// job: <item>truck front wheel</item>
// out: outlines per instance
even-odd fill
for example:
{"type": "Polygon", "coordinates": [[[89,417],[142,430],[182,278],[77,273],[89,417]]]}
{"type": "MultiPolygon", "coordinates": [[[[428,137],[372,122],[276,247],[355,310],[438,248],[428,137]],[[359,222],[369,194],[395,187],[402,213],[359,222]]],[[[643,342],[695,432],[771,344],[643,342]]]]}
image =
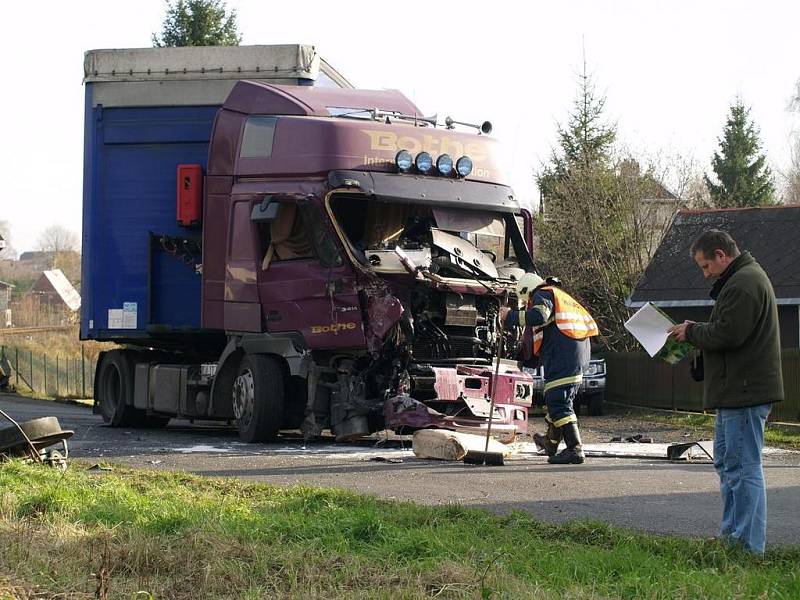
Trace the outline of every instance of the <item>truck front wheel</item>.
{"type": "Polygon", "coordinates": [[[242,358],[237,375],[233,384],[233,409],[240,437],[244,442],[276,441],[283,418],[285,394],[285,384],[283,371],[278,357],[256,354],[246,354],[242,358]]]}

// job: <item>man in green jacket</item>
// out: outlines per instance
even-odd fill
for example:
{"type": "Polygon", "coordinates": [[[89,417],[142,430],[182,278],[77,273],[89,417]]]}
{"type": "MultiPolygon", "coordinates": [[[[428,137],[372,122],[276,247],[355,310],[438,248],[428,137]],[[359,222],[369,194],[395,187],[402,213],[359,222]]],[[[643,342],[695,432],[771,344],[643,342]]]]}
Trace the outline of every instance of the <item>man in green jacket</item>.
{"type": "Polygon", "coordinates": [[[741,253],[732,237],[722,230],[707,230],[691,246],[691,254],[706,279],[715,279],[710,294],[715,303],[709,323],[686,321],[671,328],[669,333],[681,341],[686,340],[704,352],[704,409],[717,409],[714,448],[714,464],[719,476],[723,505],[721,536],[759,554],[764,552],[766,533],[766,493],[761,457],[764,439],[764,428],[772,403],[784,400],[777,306],[772,286],[765,272],[748,252],[741,253]]]}

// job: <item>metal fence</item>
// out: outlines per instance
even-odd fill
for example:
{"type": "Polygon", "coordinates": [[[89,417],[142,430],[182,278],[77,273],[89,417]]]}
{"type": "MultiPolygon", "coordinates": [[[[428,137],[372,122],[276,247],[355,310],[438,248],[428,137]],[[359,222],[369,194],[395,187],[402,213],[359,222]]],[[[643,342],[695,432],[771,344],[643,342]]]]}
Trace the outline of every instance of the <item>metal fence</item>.
{"type": "MultiPolygon", "coordinates": [[[[611,401],[629,405],[678,410],[702,411],[702,383],[692,381],[689,371],[688,359],[672,366],[641,353],[617,353],[607,355],[607,383],[606,398],[611,401]]],[[[789,349],[782,352],[782,364],[786,401],[774,405],[771,415],[771,420],[787,422],[800,422],[800,349],[789,349]]]]}
{"type": "Polygon", "coordinates": [[[18,390],[28,390],[34,393],[52,397],[92,398],[96,361],[86,356],[81,348],[81,357],[68,357],[55,354],[38,353],[27,349],[14,346],[2,345],[0,349],[0,356],[4,357],[11,368],[10,381],[18,390]]]}

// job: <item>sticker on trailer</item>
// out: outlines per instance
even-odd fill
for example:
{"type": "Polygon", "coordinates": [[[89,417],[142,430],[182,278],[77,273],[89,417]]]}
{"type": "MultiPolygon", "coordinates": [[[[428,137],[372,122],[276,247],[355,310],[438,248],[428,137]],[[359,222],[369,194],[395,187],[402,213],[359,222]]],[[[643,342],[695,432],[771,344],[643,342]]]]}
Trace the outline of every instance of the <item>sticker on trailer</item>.
{"type": "Polygon", "coordinates": [[[137,325],[138,304],[135,302],[123,302],[123,322],[122,327],[125,329],[136,329],[137,325]]]}
{"type": "Polygon", "coordinates": [[[135,302],[125,302],[122,309],[108,309],[108,329],[136,329],[137,325],[138,309],[138,304],[135,302]]]}
{"type": "Polygon", "coordinates": [[[108,329],[123,329],[123,311],[120,309],[108,309],[108,329]]]}

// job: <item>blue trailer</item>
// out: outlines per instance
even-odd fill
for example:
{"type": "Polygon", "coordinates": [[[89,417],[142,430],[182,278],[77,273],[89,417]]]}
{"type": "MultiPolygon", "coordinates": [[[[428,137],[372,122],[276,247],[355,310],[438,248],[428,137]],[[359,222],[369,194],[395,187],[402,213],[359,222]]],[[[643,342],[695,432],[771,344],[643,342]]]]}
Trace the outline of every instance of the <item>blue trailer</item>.
{"type": "Polygon", "coordinates": [[[81,338],[164,346],[189,336],[199,341],[215,334],[201,330],[201,229],[180,224],[176,217],[177,165],[198,165],[204,172],[215,115],[236,82],[243,79],[283,84],[352,87],[337,71],[320,58],[312,46],[262,46],[93,50],[85,54],[84,170],[81,338]]]}

